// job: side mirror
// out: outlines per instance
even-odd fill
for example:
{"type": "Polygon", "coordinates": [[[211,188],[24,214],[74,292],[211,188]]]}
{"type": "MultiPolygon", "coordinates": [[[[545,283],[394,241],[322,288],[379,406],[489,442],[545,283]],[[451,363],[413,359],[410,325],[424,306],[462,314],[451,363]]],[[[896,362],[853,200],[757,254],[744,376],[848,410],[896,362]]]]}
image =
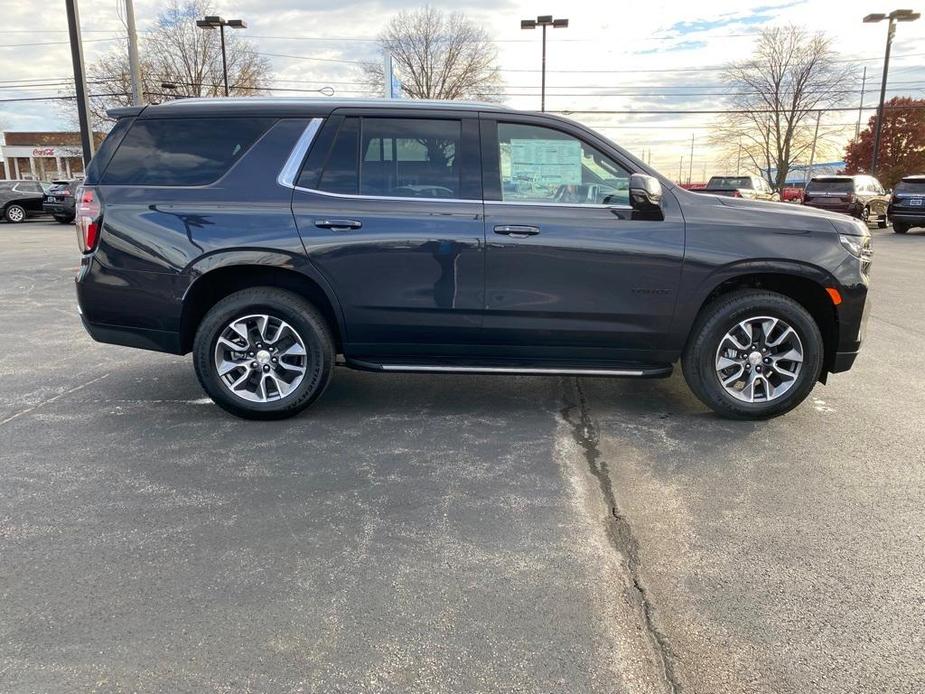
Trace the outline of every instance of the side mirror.
{"type": "Polygon", "coordinates": [[[632,174],[630,178],[629,187],[630,199],[632,207],[639,210],[651,210],[660,208],[662,199],[662,187],[658,179],[652,176],[641,174],[632,174]]]}

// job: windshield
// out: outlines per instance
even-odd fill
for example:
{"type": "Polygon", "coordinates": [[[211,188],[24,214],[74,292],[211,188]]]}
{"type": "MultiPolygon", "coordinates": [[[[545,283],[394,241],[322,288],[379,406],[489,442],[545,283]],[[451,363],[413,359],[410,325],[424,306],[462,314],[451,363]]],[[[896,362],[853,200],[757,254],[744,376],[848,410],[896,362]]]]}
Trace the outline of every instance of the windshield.
{"type": "Polygon", "coordinates": [[[851,179],[825,179],[817,180],[815,179],[810,181],[807,187],[807,191],[826,192],[843,192],[847,193],[854,191],[854,181],[851,179]]]}
{"type": "Polygon", "coordinates": [[[712,177],[709,182],[707,187],[711,189],[726,190],[749,189],[753,187],[750,177],[712,177]]]}
{"type": "Polygon", "coordinates": [[[898,183],[895,190],[898,193],[925,193],[925,178],[920,179],[902,180],[898,183]]]}

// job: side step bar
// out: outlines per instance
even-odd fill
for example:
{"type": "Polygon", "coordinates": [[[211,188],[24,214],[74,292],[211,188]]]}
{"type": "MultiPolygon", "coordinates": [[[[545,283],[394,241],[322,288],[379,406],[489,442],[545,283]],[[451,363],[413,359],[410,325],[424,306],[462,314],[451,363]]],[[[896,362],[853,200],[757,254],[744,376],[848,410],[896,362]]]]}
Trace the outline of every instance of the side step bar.
{"type": "Polygon", "coordinates": [[[356,360],[348,360],[346,366],[357,369],[395,373],[420,373],[542,375],[572,376],[613,377],[656,378],[670,376],[673,370],[672,365],[646,366],[573,366],[486,365],[471,364],[463,365],[404,363],[378,363],[356,360]]]}

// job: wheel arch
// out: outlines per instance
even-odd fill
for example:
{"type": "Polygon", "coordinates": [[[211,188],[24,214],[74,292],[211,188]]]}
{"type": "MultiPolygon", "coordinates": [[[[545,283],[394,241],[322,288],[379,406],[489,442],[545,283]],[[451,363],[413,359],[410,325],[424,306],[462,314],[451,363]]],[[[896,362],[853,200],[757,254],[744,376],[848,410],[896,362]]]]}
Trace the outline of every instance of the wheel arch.
{"type": "Polygon", "coordinates": [[[706,294],[700,303],[685,340],[685,344],[691,339],[694,324],[705,308],[719,297],[741,289],[759,289],[776,292],[792,299],[806,309],[818,326],[822,336],[824,349],[823,368],[820,379],[823,383],[835,359],[839,337],[839,327],[837,311],[826,287],[836,287],[837,283],[828,273],[816,267],[794,264],[788,267],[764,268],[759,266],[739,268],[737,272],[714,279],[706,294]]]}
{"type": "Polygon", "coordinates": [[[211,260],[208,268],[197,268],[196,276],[183,295],[180,323],[180,342],[181,354],[191,351],[196,331],[202,319],[211,307],[224,297],[236,291],[258,286],[276,287],[294,292],[307,299],[320,311],[330,327],[335,339],[335,347],[340,351],[345,335],[345,328],[339,303],[327,283],[306,263],[300,263],[291,257],[287,263],[274,264],[268,254],[262,254],[259,261],[248,254],[247,258],[224,257],[219,261],[211,260]]]}

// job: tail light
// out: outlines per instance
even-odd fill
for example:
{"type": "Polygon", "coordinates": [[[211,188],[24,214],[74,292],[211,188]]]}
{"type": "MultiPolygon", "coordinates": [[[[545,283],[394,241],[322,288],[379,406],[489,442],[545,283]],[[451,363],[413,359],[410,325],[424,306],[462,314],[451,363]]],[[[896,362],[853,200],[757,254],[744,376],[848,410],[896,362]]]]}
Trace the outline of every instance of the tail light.
{"type": "Polygon", "coordinates": [[[851,193],[841,198],[844,202],[853,203],[855,202],[855,194],[851,193]]]}
{"type": "Polygon", "coordinates": [[[78,244],[82,253],[88,253],[94,250],[98,241],[101,224],[102,206],[96,192],[93,188],[86,187],[78,188],[75,220],[77,229],[78,244]]]}
{"type": "Polygon", "coordinates": [[[734,190],[732,194],[732,197],[741,198],[742,196],[741,192],[738,190],[734,190]]]}

